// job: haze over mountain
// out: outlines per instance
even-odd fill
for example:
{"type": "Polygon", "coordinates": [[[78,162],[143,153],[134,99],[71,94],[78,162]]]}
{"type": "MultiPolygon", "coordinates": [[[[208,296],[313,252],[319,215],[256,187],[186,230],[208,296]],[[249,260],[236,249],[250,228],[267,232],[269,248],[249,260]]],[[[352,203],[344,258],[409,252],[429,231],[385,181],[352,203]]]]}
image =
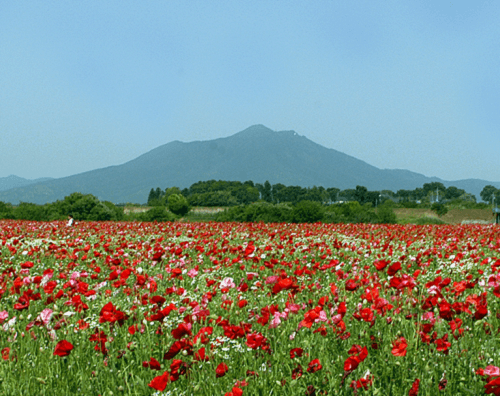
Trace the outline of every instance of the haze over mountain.
{"type": "Polygon", "coordinates": [[[20,187],[50,180],[54,179],[47,177],[45,178],[31,179],[26,179],[15,175],[11,175],[6,177],[0,177],[0,191],[3,191],[18,187],[20,187]]]}
{"type": "Polygon", "coordinates": [[[357,185],[365,186],[370,190],[387,190],[413,189],[434,181],[442,182],[446,186],[452,185],[474,194],[479,200],[479,193],[485,185],[491,184],[498,188],[500,183],[475,179],[447,181],[405,170],[376,168],[363,161],[333,149],[326,148],[292,131],[276,132],[262,125],[255,125],[229,137],[206,141],[197,141],[186,143],[175,141],[156,148],[124,164],[90,171],[63,178],[45,181],[0,192],[0,201],[13,203],[30,202],[41,204],[62,199],[73,192],[90,193],[103,200],[119,203],[129,202],[146,203],[150,188],[187,187],[198,181],[213,179],[217,180],[252,181],[263,184],[267,179],[271,184],[280,183],[288,185],[335,187],[342,189],[353,188],[357,185]]]}

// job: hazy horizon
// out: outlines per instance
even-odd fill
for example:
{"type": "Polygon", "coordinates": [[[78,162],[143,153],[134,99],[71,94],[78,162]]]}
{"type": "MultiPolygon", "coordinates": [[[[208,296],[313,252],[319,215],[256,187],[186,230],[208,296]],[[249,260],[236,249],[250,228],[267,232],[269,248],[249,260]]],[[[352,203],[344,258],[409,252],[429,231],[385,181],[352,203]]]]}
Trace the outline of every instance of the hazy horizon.
{"type": "Polygon", "coordinates": [[[489,1],[425,1],[414,2],[380,1],[339,2],[326,1],[254,2],[233,1],[207,2],[155,1],[139,3],[129,1],[89,2],[2,2],[0,11],[0,177],[14,175],[29,179],[67,176],[109,166],[123,164],[159,146],[175,140],[189,142],[230,136],[258,123],[276,131],[292,130],[323,146],[334,149],[383,169],[404,169],[445,180],[478,179],[500,182],[500,169],[495,166],[500,145],[500,46],[499,2],[489,1]]]}

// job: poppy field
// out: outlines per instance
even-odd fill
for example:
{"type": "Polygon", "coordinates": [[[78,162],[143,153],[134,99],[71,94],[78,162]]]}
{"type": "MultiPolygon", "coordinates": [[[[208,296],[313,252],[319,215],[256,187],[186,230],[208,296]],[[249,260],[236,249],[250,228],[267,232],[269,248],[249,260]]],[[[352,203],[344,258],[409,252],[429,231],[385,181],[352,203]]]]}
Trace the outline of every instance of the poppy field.
{"type": "Polygon", "coordinates": [[[0,395],[226,395],[500,395],[500,231],[495,225],[428,225],[199,223],[80,222],[69,228],[62,222],[0,221],[0,395]]]}

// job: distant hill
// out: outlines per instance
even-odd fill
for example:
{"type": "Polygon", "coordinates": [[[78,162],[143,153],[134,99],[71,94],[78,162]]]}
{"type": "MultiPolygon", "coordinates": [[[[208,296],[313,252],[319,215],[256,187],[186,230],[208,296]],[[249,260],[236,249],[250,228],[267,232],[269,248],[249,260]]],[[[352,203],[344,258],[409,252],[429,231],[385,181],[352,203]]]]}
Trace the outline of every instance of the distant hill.
{"type": "Polygon", "coordinates": [[[5,191],[14,188],[21,187],[42,182],[46,181],[53,180],[52,178],[27,179],[13,175],[6,177],[0,177],[0,191],[5,191]]]}
{"type": "Polygon", "coordinates": [[[131,202],[145,203],[151,188],[159,187],[163,189],[173,186],[184,188],[198,181],[213,179],[217,180],[252,181],[259,183],[269,180],[271,184],[280,183],[288,185],[335,187],[342,189],[353,188],[357,185],[365,186],[370,190],[383,190],[415,189],[429,182],[438,181],[447,186],[453,185],[472,193],[479,199],[479,193],[485,185],[491,184],[500,189],[500,184],[476,179],[455,181],[447,181],[404,170],[382,170],[353,157],[332,149],[326,148],[292,131],[276,132],[262,125],[255,125],[229,137],[206,141],[197,141],[186,143],[176,141],[163,145],[121,165],[109,167],[0,192],[0,201],[15,203],[21,202],[45,203],[61,199],[73,192],[90,193],[101,199],[119,203],[131,202]]]}

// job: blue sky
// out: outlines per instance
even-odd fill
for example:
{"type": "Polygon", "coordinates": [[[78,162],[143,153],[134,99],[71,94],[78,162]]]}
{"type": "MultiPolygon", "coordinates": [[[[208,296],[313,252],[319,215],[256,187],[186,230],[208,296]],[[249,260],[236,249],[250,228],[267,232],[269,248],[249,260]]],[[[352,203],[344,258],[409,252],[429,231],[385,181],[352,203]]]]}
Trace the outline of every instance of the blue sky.
{"type": "Polygon", "coordinates": [[[500,181],[500,1],[376,1],[103,1],[0,1],[0,178],[13,174],[27,178],[60,177],[126,162],[171,140],[194,141],[229,136],[257,123],[275,130],[293,130],[322,145],[339,150],[380,168],[405,169],[449,180],[472,178],[500,181]]]}

